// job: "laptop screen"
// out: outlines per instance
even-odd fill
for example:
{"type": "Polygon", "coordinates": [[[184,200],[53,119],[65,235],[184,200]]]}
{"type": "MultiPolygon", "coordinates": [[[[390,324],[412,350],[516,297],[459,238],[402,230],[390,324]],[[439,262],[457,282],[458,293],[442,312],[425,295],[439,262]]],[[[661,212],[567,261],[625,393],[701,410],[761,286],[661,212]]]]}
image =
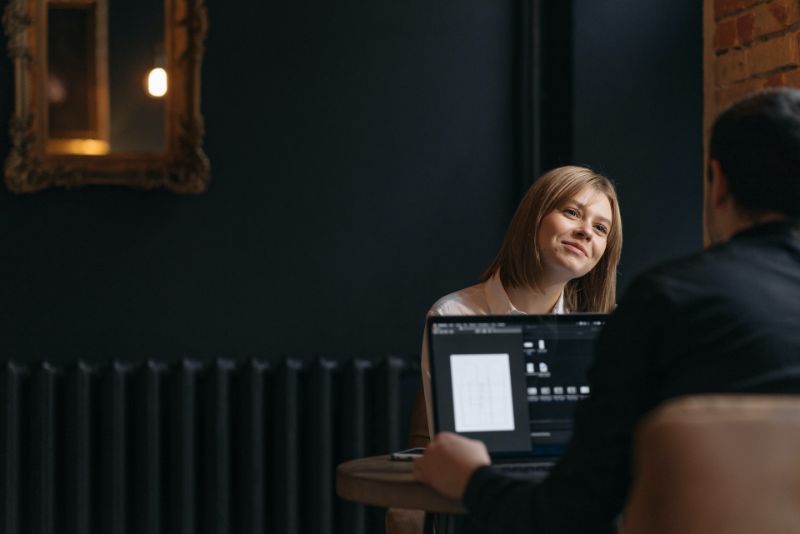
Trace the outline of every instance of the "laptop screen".
{"type": "Polygon", "coordinates": [[[578,401],[591,393],[585,376],[593,357],[594,341],[608,316],[601,314],[573,314],[569,315],[548,315],[431,317],[428,324],[431,364],[434,417],[437,431],[448,430],[483,441],[494,456],[515,455],[554,456],[560,454],[570,439],[574,411],[578,401]]]}

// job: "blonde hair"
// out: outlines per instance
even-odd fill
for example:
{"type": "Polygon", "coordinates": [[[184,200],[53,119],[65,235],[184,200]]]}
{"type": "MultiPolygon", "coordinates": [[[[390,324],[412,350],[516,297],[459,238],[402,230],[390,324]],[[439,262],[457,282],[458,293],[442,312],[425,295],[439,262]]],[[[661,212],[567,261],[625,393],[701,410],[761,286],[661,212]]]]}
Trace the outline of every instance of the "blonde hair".
{"type": "Polygon", "coordinates": [[[519,204],[508,228],[502,245],[495,259],[482,275],[481,281],[486,281],[497,272],[505,288],[526,286],[536,288],[543,271],[537,240],[538,231],[543,217],[559,207],[588,186],[605,194],[611,205],[612,219],[605,252],[595,267],[588,273],[567,283],[564,290],[565,308],[572,312],[611,312],[615,304],[617,268],[622,248],[622,224],[617,196],[612,182],[606,177],[584,167],[574,166],[563,166],[551,170],[540,177],[529,189],[519,204]]]}

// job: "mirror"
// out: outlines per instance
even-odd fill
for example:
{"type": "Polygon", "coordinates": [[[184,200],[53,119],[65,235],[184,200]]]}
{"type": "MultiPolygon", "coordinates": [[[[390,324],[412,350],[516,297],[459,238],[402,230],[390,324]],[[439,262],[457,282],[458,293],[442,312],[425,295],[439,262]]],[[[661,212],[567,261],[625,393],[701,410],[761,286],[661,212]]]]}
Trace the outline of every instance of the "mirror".
{"type": "Polygon", "coordinates": [[[163,187],[176,192],[200,192],[206,189],[209,178],[209,163],[202,149],[203,121],[200,111],[200,71],[208,19],[202,0],[9,0],[3,18],[9,53],[15,65],[15,109],[10,125],[12,146],[5,164],[5,183],[11,191],[28,194],[51,186],[74,187],[91,184],[117,184],[149,189],[163,187]]]}

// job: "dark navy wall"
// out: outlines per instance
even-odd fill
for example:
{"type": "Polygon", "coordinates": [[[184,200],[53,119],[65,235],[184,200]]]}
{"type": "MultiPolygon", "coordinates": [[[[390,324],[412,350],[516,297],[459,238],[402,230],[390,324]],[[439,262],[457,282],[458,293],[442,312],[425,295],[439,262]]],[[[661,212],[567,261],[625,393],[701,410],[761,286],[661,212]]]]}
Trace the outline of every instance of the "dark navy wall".
{"type": "MultiPolygon", "coordinates": [[[[515,200],[514,45],[513,1],[470,1],[440,4],[419,0],[407,2],[245,2],[236,7],[220,0],[206,0],[211,22],[203,73],[203,109],[206,120],[206,148],[213,169],[209,192],[194,196],[111,188],[49,191],[20,197],[0,189],[0,352],[22,358],[225,356],[378,356],[418,352],[425,312],[436,297],[474,282],[494,255],[515,200]]],[[[5,159],[9,143],[6,127],[12,103],[11,64],[4,49],[0,51],[0,158],[5,159]]]]}
{"type": "MultiPolygon", "coordinates": [[[[495,253],[518,195],[516,91],[515,2],[466,0],[462,2],[249,2],[235,8],[220,0],[207,0],[211,24],[203,75],[203,101],[213,179],[208,192],[195,196],[111,188],[45,192],[23,197],[0,191],[0,357],[36,358],[181,357],[379,356],[417,352],[426,308],[439,296],[474,282],[495,253]]],[[[701,8],[692,0],[605,1],[575,0],[573,148],[575,159],[602,168],[619,182],[626,225],[624,278],[655,261],[700,246],[701,8]]],[[[0,155],[4,160],[9,142],[6,127],[12,103],[11,65],[4,48],[0,52],[0,155]]]]}
{"type": "Polygon", "coordinates": [[[691,0],[574,0],[574,159],[606,172],[618,185],[625,232],[620,281],[624,287],[635,274],[660,261],[702,248],[702,2],[691,0]]]}

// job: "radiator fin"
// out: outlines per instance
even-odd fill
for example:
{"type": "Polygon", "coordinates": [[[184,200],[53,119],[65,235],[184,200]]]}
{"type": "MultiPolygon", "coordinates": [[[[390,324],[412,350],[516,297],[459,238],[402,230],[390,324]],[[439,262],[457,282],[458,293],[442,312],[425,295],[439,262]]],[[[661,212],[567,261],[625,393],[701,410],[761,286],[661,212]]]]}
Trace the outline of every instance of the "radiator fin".
{"type": "Polygon", "coordinates": [[[406,446],[407,422],[420,377],[416,361],[392,357],[376,362],[360,359],[303,361],[289,357],[280,361],[197,360],[54,364],[6,361],[0,369],[0,529],[6,534],[96,534],[175,533],[190,534],[275,533],[298,534],[336,533],[347,534],[382,532],[384,511],[340,500],[335,496],[335,468],[343,460],[383,453],[406,446]]]}

